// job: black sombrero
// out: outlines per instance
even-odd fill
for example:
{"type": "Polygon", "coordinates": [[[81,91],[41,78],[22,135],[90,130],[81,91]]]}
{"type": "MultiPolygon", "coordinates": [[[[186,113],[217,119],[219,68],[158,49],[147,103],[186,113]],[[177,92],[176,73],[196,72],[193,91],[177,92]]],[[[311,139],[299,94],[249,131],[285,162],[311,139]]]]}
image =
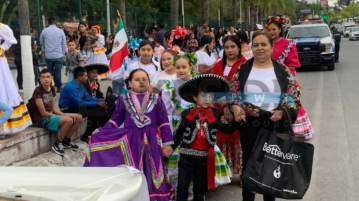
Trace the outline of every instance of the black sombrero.
{"type": "Polygon", "coordinates": [[[212,74],[203,74],[205,75],[200,75],[196,76],[182,84],[178,89],[178,94],[179,92],[180,97],[188,102],[196,102],[193,98],[194,93],[198,91],[199,90],[203,90],[207,92],[218,92],[225,93],[229,91],[230,89],[230,83],[224,78],[220,76],[212,74]]]}
{"type": "Polygon", "coordinates": [[[83,67],[88,71],[94,70],[94,69],[98,70],[98,74],[102,74],[108,72],[109,70],[109,66],[105,64],[97,63],[93,64],[90,64],[83,67]]]}

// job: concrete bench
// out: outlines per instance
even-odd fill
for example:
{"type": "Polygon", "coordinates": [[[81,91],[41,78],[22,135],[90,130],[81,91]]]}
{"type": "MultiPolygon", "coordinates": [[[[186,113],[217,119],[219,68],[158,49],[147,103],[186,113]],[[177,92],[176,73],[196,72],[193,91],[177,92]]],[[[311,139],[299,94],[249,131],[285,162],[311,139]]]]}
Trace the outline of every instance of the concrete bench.
{"type": "MultiPolygon", "coordinates": [[[[31,126],[22,131],[15,134],[6,135],[5,139],[0,139],[0,166],[7,166],[12,164],[15,162],[22,161],[31,158],[35,156],[52,150],[52,145],[57,141],[58,132],[49,131],[38,127],[31,126]]],[[[82,123],[77,131],[72,138],[73,141],[79,139],[86,129],[87,122],[87,118],[84,118],[82,123]]]]}

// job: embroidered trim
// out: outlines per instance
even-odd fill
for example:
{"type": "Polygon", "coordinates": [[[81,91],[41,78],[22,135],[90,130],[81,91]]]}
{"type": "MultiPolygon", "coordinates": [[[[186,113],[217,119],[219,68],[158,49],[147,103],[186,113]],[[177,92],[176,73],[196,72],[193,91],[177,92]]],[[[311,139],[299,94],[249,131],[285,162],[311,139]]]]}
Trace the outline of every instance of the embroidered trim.
{"type": "Polygon", "coordinates": [[[208,152],[207,151],[203,151],[187,148],[180,148],[179,151],[180,154],[192,155],[197,156],[201,156],[203,157],[208,156],[208,152]]]}
{"type": "MultiPolygon", "coordinates": [[[[129,93],[126,94],[122,95],[123,101],[125,105],[127,111],[130,113],[131,117],[135,123],[138,128],[142,128],[146,126],[151,124],[151,120],[148,116],[144,115],[143,116],[144,121],[140,121],[140,118],[132,102],[132,100],[129,93]]],[[[151,105],[154,105],[151,103],[156,103],[152,101],[150,101],[151,105]]],[[[148,109],[145,113],[149,113],[148,109]]],[[[152,93],[151,95],[153,95],[152,93]]]]}
{"type": "MultiPolygon", "coordinates": [[[[206,122],[204,122],[203,126],[204,130],[207,140],[208,143],[212,146],[214,146],[216,141],[216,137],[214,137],[214,141],[211,140],[213,139],[212,134],[210,135],[210,133],[208,129],[208,123],[206,122]]],[[[213,129],[212,128],[211,132],[212,133],[212,130],[215,130],[213,129]]]]}
{"type": "Polygon", "coordinates": [[[288,43],[286,47],[283,51],[279,57],[277,61],[283,65],[284,65],[284,62],[288,55],[290,51],[290,47],[291,48],[296,45],[296,41],[294,40],[287,39],[288,41],[288,43]]]}
{"type": "Polygon", "coordinates": [[[117,127],[115,128],[119,128],[118,124],[114,121],[110,119],[109,122],[110,122],[115,126],[117,127]]]}
{"type": "Polygon", "coordinates": [[[229,124],[226,120],[224,116],[222,114],[221,119],[221,123],[225,124],[229,124]]]}
{"type": "Polygon", "coordinates": [[[167,123],[164,123],[159,126],[160,128],[167,125],[169,126],[171,124],[167,123]]]}
{"type": "Polygon", "coordinates": [[[165,90],[170,92],[171,96],[171,103],[174,108],[177,112],[181,113],[185,110],[197,106],[193,103],[189,103],[188,108],[185,108],[181,106],[181,102],[175,99],[176,95],[176,90],[172,81],[168,81],[164,83],[165,89],[165,90]]]}
{"type": "Polygon", "coordinates": [[[185,142],[187,144],[191,144],[194,140],[197,135],[199,130],[200,130],[200,119],[199,119],[197,120],[196,121],[196,127],[193,131],[192,134],[191,139],[187,140],[183,138],[183,142],[185,142]]]}
{"type": "Polygon", "coordinates": [[[189,136],[191,132],[190,133],[190,128],[188,126],[185,130],[188,132],[183,132],[184,136],[189,136]]]}
{"type": "Polygon", "coordinates": [[[170,141],[170,142],[163,143],[164,147],[166,145],[170,145],[174,144],[174,141],[170,141]]]}
{"type": "Polygon", "coordinates": [[[173,137],[175,135],[179,127],[182,122],[182,119],[180,118],[174,129],[173,133],[173,137]]]}

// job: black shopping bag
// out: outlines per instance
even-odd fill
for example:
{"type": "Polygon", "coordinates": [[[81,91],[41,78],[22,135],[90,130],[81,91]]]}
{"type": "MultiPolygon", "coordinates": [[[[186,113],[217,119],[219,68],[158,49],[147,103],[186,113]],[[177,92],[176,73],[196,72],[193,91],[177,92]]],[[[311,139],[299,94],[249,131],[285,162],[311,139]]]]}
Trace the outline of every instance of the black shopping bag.
{"type": "Polygon", "coordinates": [[[314,146],[308,143],[294,141],[292,137],[286,140],[276,136],[278,132],[261,129],[244,172],[243,179],[244,184],[248,190],[258,193],[278,198],[289,199],[302,199],[309,187],[312,171],[313,158],[314,150],[314,146]]]}

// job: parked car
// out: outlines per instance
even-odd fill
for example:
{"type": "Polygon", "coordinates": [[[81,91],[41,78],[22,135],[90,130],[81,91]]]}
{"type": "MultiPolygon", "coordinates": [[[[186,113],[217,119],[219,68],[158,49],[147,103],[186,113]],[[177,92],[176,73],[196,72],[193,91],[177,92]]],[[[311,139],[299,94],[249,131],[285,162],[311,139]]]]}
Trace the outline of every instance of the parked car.
{"type": "Polygon", "coordinates": [[[298,55],[300,62],[302,66],[319,66],[324,65],[328,66],[328,70],[334,70],[335,66],[334,58],[335,46],[334,40],[331,32],[328,25],[324,23],[320,24],[308,24],[296,25],[292,26],[287,36],[288,39],[294,39],[296,40],[298,55]]]}
{"type": "Polygon", "coordinates": [[[355,40],[359,39],[359,27],[353,27],[350,29],[349,36],[349,40],[355,40]]]}
{"type": "Polygon", "coordinates": [[[336,26],[338,33],[339,31],[342,36],[344,32],[344,27],[342,26],[338,26],[337,28],[336,26]]]}
{"type": "Polygon", "coordinates": [[[344,32],[343,35],[345,38],[348,37],[349,37],[350,29],[353,27],[347,27],[344,32]]]}

